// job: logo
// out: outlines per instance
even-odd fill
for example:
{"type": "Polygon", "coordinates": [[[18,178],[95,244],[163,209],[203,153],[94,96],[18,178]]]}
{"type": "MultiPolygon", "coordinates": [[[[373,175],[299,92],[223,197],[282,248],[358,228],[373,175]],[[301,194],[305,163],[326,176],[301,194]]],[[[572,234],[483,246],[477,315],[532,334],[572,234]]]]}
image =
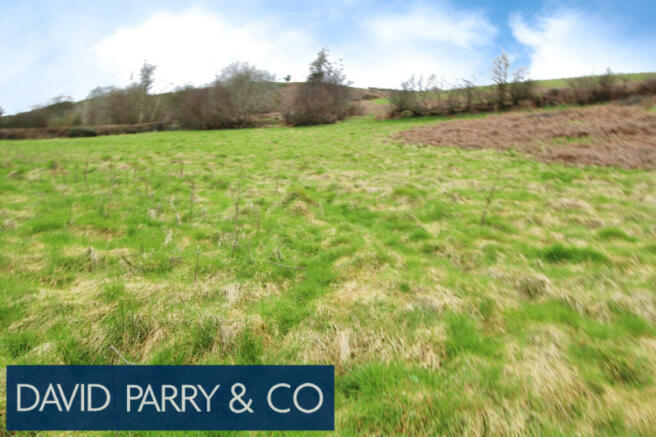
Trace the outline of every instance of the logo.
{"type": "Polygon", "coordinates": [[[7,366],[7,430],[334,430],[334,366],[129,366],[7,366]]]}

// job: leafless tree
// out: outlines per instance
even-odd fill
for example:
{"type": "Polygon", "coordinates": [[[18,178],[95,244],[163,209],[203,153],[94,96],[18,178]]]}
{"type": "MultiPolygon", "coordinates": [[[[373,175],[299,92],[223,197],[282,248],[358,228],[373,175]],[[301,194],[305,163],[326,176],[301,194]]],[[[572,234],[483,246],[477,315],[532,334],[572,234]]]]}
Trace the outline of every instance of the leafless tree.
{"type": "Polygon", "coordinates": [[[395,115],[426,115],[440,111],[442,92],[442,86],[438,82],[435,75],[431,75],[426,80],[422,77],[415,77],[414,75],[401,84],[401,89],[392,93],[390,100],[395,115]]]}
{"type": "Polygon", "coordinates": [[[491,77],[492,81],[496,84],[497,90],[497,101],[499,108],[504,107],[506,97],[510,67],[510,63],[507,55],[504,50],[494,61],[493,70],[492,68],[491,77]]]}
{"type": "Polygon", "coordinates": [[[323,49],[318,52],[317,58],[310,64],[310,73],[305,83],[299,85],[290,108],[286,112],[285,117],[288,123],[295,125],[309,125],[327,123],[333,123],[346,117],[350,110],[348,102],[349,95],[348,84],[341,63],[336,64],[329,60],[327,50],[323,49]]]}
{"type": "Polygon", "coordinates": [[[272,111],[277,103],[277,88],[274,83],[275,76],[267,71],[258,69],[254,66],[245,63],[235,62],[224,69],[218,77],[215,83],[215,88],[220,87],[222,91],[217,103],[228,106],[230,110],[229,116],[236,125],[251,125],[254,115],[272,111]]]}
{"type": "Polygon", "coordinates": [[[154,104],[149,93],[154,82],[154,73],[156,69],[156,65],[148,64],[145,60],[140,72],[139,88],[141,92],[140,99],[139,122],[150,121],[154,118],[154,104]],[[146,117],[148,112],[150,114],[146,120],[146,117]]]}
{"type": "Polygon", "coordinates": [[[510,93],[513,105],[517,105],[522,101],[533,97],[533,93],[535,86],[534,82],[529,78],[528,71],[524,67],[520,67],[513,75],[513,80],[510,86],[510,93]]]}
{"type": "Polygon", "coordinates": [[[246,63],[233,63],[223,70],[209,88],[195,88],[189,87],[179,91],[179,97],[177,103],[177,117],[183,127],[198,129],[210,129],[248,126],[255,123],[255,117],[260,114],[272,111],[278,104],[278,93],[274,75],[264,70],[259,69],[246,63]]]}

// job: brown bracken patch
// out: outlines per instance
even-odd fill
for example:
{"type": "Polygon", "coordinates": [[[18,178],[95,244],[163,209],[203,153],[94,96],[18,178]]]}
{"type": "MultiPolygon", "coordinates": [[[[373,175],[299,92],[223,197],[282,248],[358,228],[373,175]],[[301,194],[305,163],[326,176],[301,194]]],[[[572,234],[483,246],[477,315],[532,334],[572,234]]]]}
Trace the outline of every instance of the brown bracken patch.
{"type": "Polygon", "coordinates": [[[503,150],[513,147],[530,153],[544,161],[580,165],[614,166],[629,169],[656,169],[656,113],[651,113],[638,106],[624,106],[614,104],[562,110],[540,111],[525,113],[514,112],[475,119],[460,119],[442,122],[401,132],[396,137],[408,143],[472,149],[494,148],[503,150]]]}

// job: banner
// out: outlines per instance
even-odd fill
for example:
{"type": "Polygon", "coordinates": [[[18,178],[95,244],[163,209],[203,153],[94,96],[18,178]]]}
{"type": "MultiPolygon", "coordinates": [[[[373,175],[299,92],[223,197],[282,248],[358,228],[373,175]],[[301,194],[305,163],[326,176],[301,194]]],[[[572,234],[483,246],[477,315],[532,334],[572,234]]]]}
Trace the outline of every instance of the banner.
{"type": "Polygon", "coordinates": [[[49,366],[7,366],[7,430],[334,430],[334,366],[279,366],[138,366],[49,366]]]}

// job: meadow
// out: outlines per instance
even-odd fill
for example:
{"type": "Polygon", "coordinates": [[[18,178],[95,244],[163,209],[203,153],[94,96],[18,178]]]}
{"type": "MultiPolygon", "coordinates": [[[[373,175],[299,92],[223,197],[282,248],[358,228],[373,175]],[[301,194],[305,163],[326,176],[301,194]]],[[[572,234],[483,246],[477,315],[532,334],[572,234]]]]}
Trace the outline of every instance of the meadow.
{"type": "MultiPolygon", "coordinates": [[[[328,126],[207,131],[177,131],[90,138],[0,141],[0,365],[37,364],[332,364],[336,366],[336,435],[652,435],[656,434],[656,178],[654,171],[543,163],[515,148],[475,150],[405,144],[393,135],[412,127],[450,122],[441,118],[383,120],[363,116],[328,126]]],[[[0,416],[4,421],[5,376],[0,374],[0,416]]]]}

